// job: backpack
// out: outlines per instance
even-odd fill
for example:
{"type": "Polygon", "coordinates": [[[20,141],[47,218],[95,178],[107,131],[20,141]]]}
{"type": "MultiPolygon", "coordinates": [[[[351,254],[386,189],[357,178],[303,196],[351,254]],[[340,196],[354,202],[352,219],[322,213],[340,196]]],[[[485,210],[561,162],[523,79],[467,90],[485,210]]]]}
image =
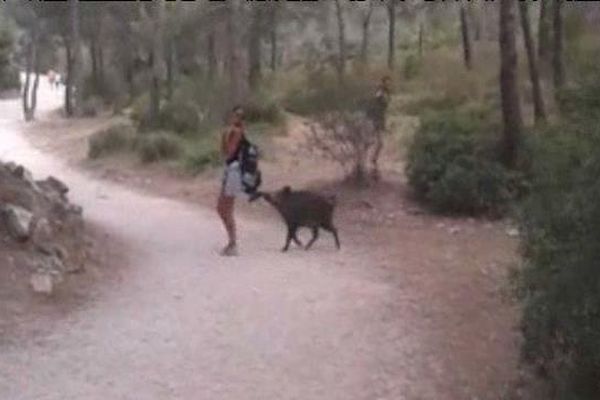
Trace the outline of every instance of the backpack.
{"type": "Polygon", "coordinates": [[[258,147],[243,137],[240,147],[239,159],[241,172],[242,185],[245,193],[250,194],[255,193],[262,183],[261,173],[258,167],[258,162],[260,155],[258,147]]]}

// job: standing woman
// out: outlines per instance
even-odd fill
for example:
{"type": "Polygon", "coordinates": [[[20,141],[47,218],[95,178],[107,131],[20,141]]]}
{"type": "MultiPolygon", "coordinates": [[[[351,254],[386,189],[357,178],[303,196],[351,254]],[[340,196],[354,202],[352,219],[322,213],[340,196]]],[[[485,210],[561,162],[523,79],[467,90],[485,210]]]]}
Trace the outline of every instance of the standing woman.
{"type": "Polygon", "coordinates": [[[235,197],[243,193],[242,187],[241,168],[239,157],[242,143],[245,138],[244,115],[244,111],[241,106],[237,106],[232,109],[231,123],[223,134],[221,140],[221,152],[222,156],[225,161],[225,167],[221,191],[218,199],[217,210],[222,220],[228,235],[228,243],[220,253],[224,256],[238,256],[237,245],[236,227],[234,217],[234,211],[235,197]]]}

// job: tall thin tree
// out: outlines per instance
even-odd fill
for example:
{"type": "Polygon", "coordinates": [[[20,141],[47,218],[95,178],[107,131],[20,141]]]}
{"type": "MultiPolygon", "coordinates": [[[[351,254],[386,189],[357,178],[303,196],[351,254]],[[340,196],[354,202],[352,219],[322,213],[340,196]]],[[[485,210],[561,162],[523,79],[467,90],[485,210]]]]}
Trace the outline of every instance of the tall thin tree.
{"type": "Polygon", "coordinates": [[[388,46],[387,63],[389,70],[393,69],[395,62],[395,35],[396,13],[396,0],[389,0],[387,4],[388,24],[388,46]]]}
{"type": "Polygon", "coordinates": [[[461,29],[463,48],[463,56],[465,65],[468,70],[472,69],[472,50],[470,34],[469,24],[467,16],[467,11],[464,3],[461,3],[460,10],[460,15],[461,29]]]}
{"type": "Polygon", "coordinates": [[[517,53],[515,32],[517,27],[515,15],[516,0],[503,0],[500,2],[499,35],[499,41],[501,65],[500,76],[500,84],[503,124],[502,159],[507,166],[511,167],[515,166],[517,159],[518,146],[521,136],[523,126],[519,92],[518,87],[517,58],[517,53]]]}
{"type": "Polygon", "coordinates": [[[534,114],[536,123],[545,121],[546,117],[545,108],[541,90],[539,73],[534,42],[531,31],[529,15],[529,3],[520,1],[519,6],[521,25],[523,32],[524,43],[527,55],[530,79],[531,80],[534,109],[534,114]]]}
{"type": "Polygon", "coordinates": [[[538,57],[540,69],[542,72],[547,71],[547,67],[550,63],[550,55],[551,53],[550,48],[551,44],[550,39],[550,15],[548,11],[549,6],[549,2],[546,0],[540,2],[538,29],[538,57]]]}
{"type": "Polygon", "coordinates": [[[344,11],[341,4],[341,0],[335,0],[334,2],[335,6],[338,31],[338,57],[336,65],[339,83],[343,83],[344,79],[345,72],[346,66],[346,45],[345,28],[344,11]]]}
{"type": "Polygon", "coordinates": [[[553,77],[555,89],[559,90],[564,86],[565,80],[563,49],[563,32],[562,9],[563,0],[554,0],[553,5],[553,77]]]}

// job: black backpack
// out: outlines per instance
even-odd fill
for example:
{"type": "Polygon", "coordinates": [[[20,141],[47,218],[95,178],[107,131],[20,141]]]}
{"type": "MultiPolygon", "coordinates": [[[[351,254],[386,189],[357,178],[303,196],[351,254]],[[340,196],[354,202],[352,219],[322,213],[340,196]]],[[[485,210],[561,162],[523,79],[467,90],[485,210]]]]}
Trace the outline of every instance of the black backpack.
{"type": "Polygon", "coordinates": [[[239,157],[242,181],[244,192],[248,194],[252,194],[256,192],[262,183],[261,173],[258,167],[258,163],[260,155],[258,147],[249,141],[245,137],[241,140],[239,157]]]}

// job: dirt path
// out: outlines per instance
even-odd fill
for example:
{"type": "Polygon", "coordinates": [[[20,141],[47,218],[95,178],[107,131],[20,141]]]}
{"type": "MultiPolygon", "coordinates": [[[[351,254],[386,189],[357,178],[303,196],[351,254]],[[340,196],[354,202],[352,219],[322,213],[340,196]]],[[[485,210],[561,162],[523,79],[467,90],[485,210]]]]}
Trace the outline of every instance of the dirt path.
{"type": "MultiPolygon", "coordinates": [[[[463,239],[454,239],[433,220],[405,214],[403,230],[381,230],[359,242],[349,239],[338,253],[325,238],[310,253],[297,250],[281,255],[282,226],[245,217],[241,221],[243,258],[223,259],[215,254],[222,241],[221,225],[212,211],[163,198],[144,194],[88,176],[32,148],[22,137],[18,102],[8,101],[0,103],[0,157],[21,161],[39,174],[57,174],[72,187],[71,199],[83,205],[86,217],[128,247],[130,266],[84,305],[51,326],[36,326],[36,321],[29,322],[37,334],[12,339],[0,352],[0,399],[22,400],[111,399],[153,400],[164,399],[324,400],[425,399],[437,400],[496,399],[516,363],[509,310],[493,310],[499,303],[497,292],[482,299],[468,299],[471,284],[482,284],[484,292],[494,285],[484,279],[466,283],[464,271],[456,274],[459,279],[454,282],[447,270],[462,267],[454,255],[461,252],[478,263],[491,263],[511,247],[509,242],[495,249],[497,232],[480,224],[465,224],[463,239]],[[491,237],[488,258],[464,242],[484,236],[491,237]],[[378,239],[394,234],[399,245],[386,253],[378,252],[378,239]],[[479,330],[466,338],[461,333],[479,330]]],[[[46,111],[56,106],[60,98],[42,85],[41,106],[46,111]]]]}

